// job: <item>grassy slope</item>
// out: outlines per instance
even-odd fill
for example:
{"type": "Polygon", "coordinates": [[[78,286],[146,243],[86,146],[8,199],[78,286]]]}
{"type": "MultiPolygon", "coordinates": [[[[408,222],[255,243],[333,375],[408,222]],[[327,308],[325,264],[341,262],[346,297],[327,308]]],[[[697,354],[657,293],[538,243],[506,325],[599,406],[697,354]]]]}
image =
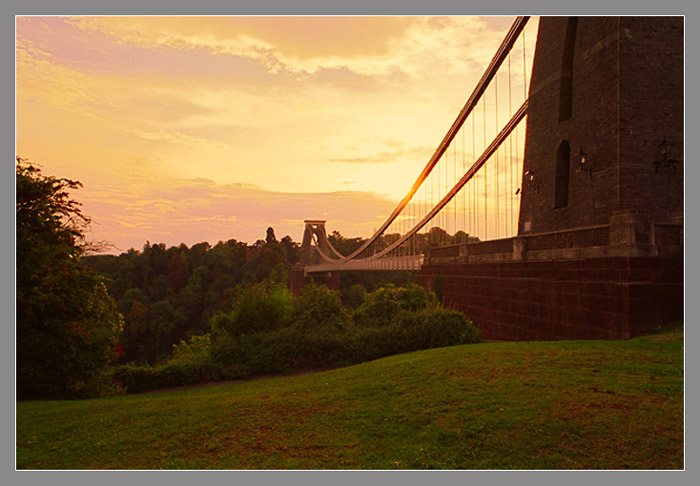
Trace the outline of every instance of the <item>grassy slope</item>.
{"type": "Polygon", "coordinates": [[[683,333],[679,329],[625,341],[578,341],[480,344],[437,349],[396,356],[334,371],[187,391],[80,401],[17,402],[17,468],[83,469],[234,468],[334,469],[343,468],[380,469],[554,469],[683,468],[683,333]]]}

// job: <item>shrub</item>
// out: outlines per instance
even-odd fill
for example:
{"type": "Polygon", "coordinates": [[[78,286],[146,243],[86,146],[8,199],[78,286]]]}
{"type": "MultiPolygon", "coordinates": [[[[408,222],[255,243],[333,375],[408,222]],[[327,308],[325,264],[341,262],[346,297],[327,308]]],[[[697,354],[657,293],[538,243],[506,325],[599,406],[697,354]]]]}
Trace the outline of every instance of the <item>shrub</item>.
{"type": "Polygon", "coordinates": [[[113,379],[118,383],[124,387],[127,392],[132,393],[140,392],[146,390],[159,388],[154,378],[153,367],[144,365],[140,365],[132,363],[115,367],[112,372],[113,379]]]}
{"type": "Polygon", "coordinates": [[[315,329],[328,326],[341,330],[348,327],[350,315],[346,307],[342,304],[339,292],[331,290],[324,286],[320,286],[313,283],[304,287],[302,295],[293,300],[292,322],[295,327],[302,329],[315,329]]]}
{"type": "Polygon", "coordinates": [[[251,372],[249,364],[253,359],[255,351],[248,336],[227,336],[224,338],[219,338],[212,344],[211,351],[212,360],[226,369],[238,365],[245,364],[249,373],[251,372]]]}
{"type": "Polygon", "coordinates": [[[349,289],[342,294],[342,300],[344,304],[352,309],[356,309],[362,305],[365,301],[367,293],[365,287],[359,284],[353,284],[349,289]]]}
{"type": "Polygon", "coordinates": [[[345,353],[344,358],[347,363],[359,363],[376,359],[383,357],[409,351],[404,342],[397,334],[396,326],[383,326],[381,327],[376,327],[356,328],[346,340],[344,349],[345,353]]]}
{"type": "Polygon", "coordinates": [[[405,311],[397,316],[397,325],[404,341],[410,344],[412,349],[423,349],[480,342],[482,340],[478,329],[460,312],[452,309],[438,307],[430,309],[425,309],[410,313],[405,311]]]}
{"type": "Polygon", "coordinates": [[[273,336],[279,356],[283,358],[288,369],[298,369],[336,365],[343,361],[345,356],[345,342],[348,338],[348,330],[330,325],[320,325],[314,328],[304,328],[297,326],[282,329],[273,336]]]}
{"type": "Polygon", "coordinates": [[[292,297],[290,292],[285,286],[264,281],[263,283],[249,285],[242,288],[237,295],[233,311],[227,314],[221,313],[214,316],[210,322],[211,329],[216,338],[227,334],[235,336],[273,330],[288,323],[291,316],[291,305],[292,297]]]}
{"type": "Polygon", "coordinates": [[[193,365],[206,363],[211,361],[211,343],[210,334],[206,334],[201,336],[191,336],[188,342],[181,340],[179,344],[173,345],[172,357],[168,363],[172,364],[193,365]]]}
{"type": "Polygon", "coordinates": [[[131,393],[166,387],[172,387],[211,381],[244,378],[250,374],[250,367],[241,363],[232,363],[213,359],[210,334],[200,336],[192,336],[187,343],[181,340],[179,344],[173,345],[173,354],[171,359],[164,363],[155,366],[131,364],[116,367],[113,372],[113,379],[131,393]]]}
{"type": "Polygon", "coordinates": [[[240,363],[234,363],[227,366],[217,363],[211,362],[195,365],[191,365],[175,362],[168,362],[154,366],[131,363],[114,367],[112,373],[113,380],[129,393],[136,393],[160,388],[173,387],[205,382],[246,378],[251,374],[248,367],[240,363]]]}
{"type": "Polygon", "coordinates": [[[273,331],[235,336],[229,336],[224,339],[218,339],[212,346],[212,359],[225,370],[245,369],[247,373],[252,375],[259,374],[279,373],[287,369],[284,353],[281,349],[279,340],[274,338],[279,332],[273,331]]]}
{"type": "Polygon", "coordinates": [[[415,310],[400,310],[395,312],[391,321],[387,324],[380,319],[375,320],[369,315],[366,322],[380,322],[379,326],[358,326],[350,334],[345,344],[345,358],[347,362],[356,363],[380,358],[385,356],[438,347],[475,343],[482,341],[479,331],[461,312],[428,303],[427,307],[415,310]]]}
{"type": "Polygon", "coordinates": [[[253,375],[280,373],[287,370],[353,364],[392,355],[430,348],[480,342],[479,332],[460,312],[442,307],[433,293],[412,284],[402,288],[389,285],[369,294],[350,320],[350,311],[342,305],[339,293],[313,284],[306,287],[302,295],[290,302],[284,292],[276,293],[277,286],[258,285],[245,290],[237,302],[238,313],[219,314],[210,321],[214,332],[213,344],[209,334],[197,336],[173,346],[173,356],[168,362],[154,367],[127,365],[118,368],[114,378],[130,392],[162,387],[176,386],[216,379],[233,379],[253,375]],[[243,317],[252,318],[254,312],[246,308],[257,302],[267,308],[259,313],[277,319],[275,325],[252,325],[242,328],[243,317]]]}
{"type": "Polygon", "coordinates": [[[398,287],[392,284],[386,285],[367,295],[363,304],[353,313],[353,320],[356,325],[363,327],[374,327],[390,325],[398,314],[403,311],[415,312],[421,309],[438,307],[438,300],[434,293],[419,286],[411,283],[403,287],[398,287]]]}

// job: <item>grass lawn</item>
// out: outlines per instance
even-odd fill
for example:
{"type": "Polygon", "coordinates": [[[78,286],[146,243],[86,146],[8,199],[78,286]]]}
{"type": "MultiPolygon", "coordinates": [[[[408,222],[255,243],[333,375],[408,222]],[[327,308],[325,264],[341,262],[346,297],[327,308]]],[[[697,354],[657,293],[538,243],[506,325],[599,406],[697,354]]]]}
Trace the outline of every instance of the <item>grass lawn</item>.
{"type": "Polygon", "coordinates": [[[40,401],[16,403],[16,468],[21,469],[557,469],[680,469],[684,468],[683,330],[679,327],[625,341],[576,341],[476,344],[409,353],[332,371],[184,391],[79,401],[40,401]]]}

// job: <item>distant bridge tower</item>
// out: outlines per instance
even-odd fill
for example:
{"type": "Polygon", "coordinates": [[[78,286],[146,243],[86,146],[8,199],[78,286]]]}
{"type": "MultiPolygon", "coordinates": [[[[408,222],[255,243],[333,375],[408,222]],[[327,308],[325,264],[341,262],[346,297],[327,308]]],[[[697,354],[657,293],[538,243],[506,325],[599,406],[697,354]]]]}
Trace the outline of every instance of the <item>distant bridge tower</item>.
{"type": "Polygon", "coordinates": [[[331,249],[326,237],[325,220],[304,220],[305,226],[301,248],[302,252],[300,256],[300,262],[304,267],[318,261],[318,255],[316,250],[312,243],[317,245],[327,254],[331,253],[331,249]]]}
{"type": "MultiPolygon", "coordinates": [[[[330,254],[334,251],[328,241],[325,225],[326,220],[304,220],[305,226],[302,240],[300,260],[290,273],[290,290],[296,295],[300,295],[304,286],[307,284],[310,279],[306,274],[305,268],[313,264],[319,263],[319,250],[324,252],[324,254],[330,254]]],[[[340,290],[340,274],[327,271],[329,272],[315,273],[312,278],[315,284],[324,285],[333,290],[340,290]]]]}

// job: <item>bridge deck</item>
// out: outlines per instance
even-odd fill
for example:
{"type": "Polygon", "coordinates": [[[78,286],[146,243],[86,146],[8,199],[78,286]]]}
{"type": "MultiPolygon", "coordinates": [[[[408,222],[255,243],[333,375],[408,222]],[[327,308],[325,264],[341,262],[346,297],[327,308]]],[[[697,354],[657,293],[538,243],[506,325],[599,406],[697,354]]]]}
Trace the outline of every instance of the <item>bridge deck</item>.
{"type": "Polygon", "coordinates": [[[424,261],[424,256],[422,255],[413,255],[398,257],[387,257],[370,261],[366,260],[352,260],[342,263],[322,263],[314,265],[310,265],[305,268],[305,274],[322,273],[344,271],[370,271],[393,270],[419,271],[424,261]]]}

